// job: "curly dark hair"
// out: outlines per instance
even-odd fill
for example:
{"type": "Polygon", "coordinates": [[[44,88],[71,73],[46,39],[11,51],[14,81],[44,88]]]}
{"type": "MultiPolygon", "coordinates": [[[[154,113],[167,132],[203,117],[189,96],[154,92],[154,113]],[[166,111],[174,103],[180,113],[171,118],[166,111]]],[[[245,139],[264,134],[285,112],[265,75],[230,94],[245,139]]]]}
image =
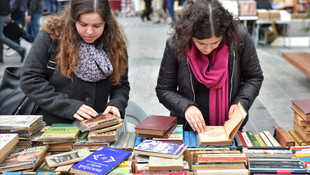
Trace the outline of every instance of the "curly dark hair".
{"type": "Polygon", "coordinates": [[[174,30],[172,35],[176,50],[176,55],[180,58],[186,58],[186,51],[191,41],[192,37],[194,37],[200,40],[212,38],[213,36],[218,37],[223,37],[222,42],[225,42],[229,49],[230,54],[235,48],[238,48],[240,37],[240,33],[238,29],[238,25],[239,21],[234,19],[234,16],[227,10],[226,10],[218,0],[198,0],[194,1],[191,1],[184,7],[182,11],[178,16],[178,20],[171,25],[174,30]]]}
{"type": "Polygon", "coordinates": [[[57,65],[59,65],[62,75],[68,78],[72,78],[73,71],[76,70],[79,59],[77,52],[81,43],[81,39],[79,35],[75,26],[75,21],[79,20],[79,19],[82,14],[93,13],[95,12],[99,14],[105,22],[105,26],[103,34],[95,42],[95,44],[103,43],[103,48],[107,54],[113,66],[113,72],[110,78],[115,84],[120,84],[121,76],[125,73],[128,66],[127,55],[127,39],[124,33],[118,24],[115,18],[112,13],[110,5],[108,0],[70,0],[69,4],[66,8],[61,16],[50,17],[47,21],[43,26],[43,28],[46,32],[50,34],[53,39],[59,40],[59,52],[56,58],[57,65]]]}

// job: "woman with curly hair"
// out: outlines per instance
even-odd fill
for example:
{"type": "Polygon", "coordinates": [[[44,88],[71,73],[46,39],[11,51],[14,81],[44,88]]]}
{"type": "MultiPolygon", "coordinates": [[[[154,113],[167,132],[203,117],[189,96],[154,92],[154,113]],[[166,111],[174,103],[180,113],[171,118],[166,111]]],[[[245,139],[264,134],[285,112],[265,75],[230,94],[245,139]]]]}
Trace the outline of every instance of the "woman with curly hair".
{"type": "Polygon", "coordinates": [[[34,113],[43,115],[43,119],[47,124],[58,123],[72,123],[74,119],[82,120],[97,116],[99,112],[111,113],[123,119],[129,96],[128,67],[126,38],[111,11],[109,1],[95,0],[72,0],[66,8],[61,16],[52,16],[43,26],[43,28],[38,35],[25,61],[21,78],[21,88],[28,97],[38,106],[38,110],[34,113]],[[50,77],[49,74],[50,69],[55,69],[50,77]]]}
{"type": "MultiPolygon", "coordinates": [[[[246,28],[242,25],[226,10],[218,0],[196,0],[188,3],[181,12],[177,21],[172,26],[173,30],[173,36],[167,40],[157,82],[156,91],[159,101],[170,111],[172,116],[178,116],[178,123],[185,125],[183,130],[193,130],[198,132],[202,132],[206,131],[206,125],[223,125],[226,120],[228,120],[239,102],[242,104],[247,112],[258,94],[263,80],[263,76],[262,72],[254,44],[246,28]]],[[[247,123],[247,118],[240,129],[247,123]]]]}

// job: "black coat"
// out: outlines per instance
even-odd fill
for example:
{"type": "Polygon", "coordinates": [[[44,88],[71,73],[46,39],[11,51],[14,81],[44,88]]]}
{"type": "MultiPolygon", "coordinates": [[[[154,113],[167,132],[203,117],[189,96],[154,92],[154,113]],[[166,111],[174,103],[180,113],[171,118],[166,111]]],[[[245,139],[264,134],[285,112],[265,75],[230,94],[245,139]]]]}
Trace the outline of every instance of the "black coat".
{"type": "MultiPolygon", "coordinates": [[[[167,109],[171,111],[171,116],[177,116],[179,123],[186,125],[185,114],[185,110],[191,105],[195,105],[195,95],[193,83],[193,78],[195,78],[188,63],[187,59],[178,59],[175,54],[175,50],[172,38],[169,38],[166,43],[166,46],[160,68],[156,89],[156,93],[159,100],[167,109]]],[[[229,104],[236,104],[240,101],[246,111],[248,111],[259,92],[263,79],[262,69],[261,69],[254,44],[247,30],[244,26],[240,25],[239,29],[240,29],[242,36],[242,46],[229,57],[229,104]]],[[[242,125],[241,129],[247,121],[248,116],[242,125]]]]}
{"type": "Polygon", "coordinates": [[[10,12],[10,0],[1,0],[0,3],[0,16],[8,16],[10,12]]]}
{"type": "Polygon", "coordinates": [[[47,63],[51,56],[55,58],[57,52],[52,51],[49,54],[49,50],[58,47],[51,47],[52,43],[51,37],[42,29],[38,35],[30,50],[30,51],[25,61],[21,78],[21,88],[28,97],[40,107],[38,114],[43,114],[44,121],[49,125],[53,123],[71,123],[73,120],[73,116],[82,104],[85,104],[92,107],[98,112],[103,112],[107,106],[114,106],[118,108],[123,118],[125,114],[125,109],[127,105],[130,90],[127,71],[125,75],[122,76],[121,81],[121,85],[113,85],[109,78],[96,82],[86,82],[74,76],[72,80],[61,75],[57,69],[48,80],[46,80],[47,70],[47,63]]]}

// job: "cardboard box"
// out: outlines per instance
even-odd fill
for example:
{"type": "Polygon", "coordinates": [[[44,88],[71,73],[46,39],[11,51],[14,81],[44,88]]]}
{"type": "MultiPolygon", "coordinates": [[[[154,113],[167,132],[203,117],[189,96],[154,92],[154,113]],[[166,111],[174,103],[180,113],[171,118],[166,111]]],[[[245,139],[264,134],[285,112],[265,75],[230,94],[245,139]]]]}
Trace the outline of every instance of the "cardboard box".
{"type": "Polygon", "coordinates": [[[269,11],[268,11],[264,9],[260,9],[258,10],[257,11],[257,15],[259,20],[270,20],[269,15],[269,11]]]}
{"type": "Polygon", "coordinates": [[[269,19],[273,21],[277,21],[281,20],[281,18],[280,11],[274,10],[269,10],[269,19]]]}
{"type": "Polygon", "coordinates": [[[256,14],[256,1],[239,1],[239,16],[255,16],[256,14]]]}

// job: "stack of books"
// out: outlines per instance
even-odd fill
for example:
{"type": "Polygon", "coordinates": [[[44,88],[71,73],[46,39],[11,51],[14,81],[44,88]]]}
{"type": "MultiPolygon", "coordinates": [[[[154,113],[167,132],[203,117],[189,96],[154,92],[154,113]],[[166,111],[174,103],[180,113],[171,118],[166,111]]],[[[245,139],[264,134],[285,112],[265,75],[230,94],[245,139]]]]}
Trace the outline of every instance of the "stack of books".
{"type": "Polygon", "coordinates": [[[18,148],[24,148],[32,146],[32,140],[31,142],[33,135],[34,135],[43,128],[46,124],[43,120],[43,116],[41,115],[0,115],[0,133],[17,133],[19,136],[19,141],[17,145],[18,148]]]}
{"type": "Polygon", "coordinates": [[[100,114],[94,118],[93,118],[86,120],[80,121],[76,121],[75,120],[74,125],[78,127],[82,132],[89,131],[88,136],[88,141],[93,142],[106,142],[111,143],[116,141],[117,137],[116,130],[121,127],[123,126],[123,119],[121,119],[112,114],[102,115],[104,114],[100,114]]]}
{"type": "Polygon", "coordinates": [[[179,143],[183,143],[183,125],[177,125],[168,138],[166,138],[154,137],[153,140],[165,141],[170,142],[179,143]]]}
{"type": "Polygon", "coordinates": [[[151,138],[153,137],[168,138],[170,135],[174,130],[177,125],[177,117],[169,116],[150,115],[141,122],[135,127],[135,133],[139,135],[139,137],[146,137],[151,138]]]}
{"type": "Polygon", "coordinates": [[[294,112],[295,115],[293,120],[294,122],[293,128],[294,128],[297,135],[301,138],[302,142],[306,144],[306,145],[310,145],[310,99],[300,99],[296,100],[292,100],[292,108],[294,112]]]}
{"type": "Polygon", "coordinates": [[[290,148],[293,154],[302,162],[306,169],[306,170],[310,170],[310,146],[295,146],[290,148]]]}
{"type": "Polygon", "coordinates": [[[0,163],[7,157],[9,153],[10,153],[15,149],[18,142],[19,138],[18,134],[14,134],[14,133],[12,134],[0,134],[0,163]]]}

